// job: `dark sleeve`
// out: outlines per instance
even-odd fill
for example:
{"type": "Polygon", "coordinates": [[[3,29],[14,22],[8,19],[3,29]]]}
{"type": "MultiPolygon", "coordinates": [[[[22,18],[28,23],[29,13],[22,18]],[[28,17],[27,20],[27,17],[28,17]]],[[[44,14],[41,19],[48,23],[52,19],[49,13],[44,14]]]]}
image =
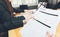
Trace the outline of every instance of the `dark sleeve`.
{"type": "Polygon", "coordinates": [[[1,5],[0,6],[0,32],[6,31],[12,29],[19,28],[17,27],[22,27],[23,25],[22,19],[21,21],[18,17],[14,17],[10,16],[9,12],[1,5]]]}

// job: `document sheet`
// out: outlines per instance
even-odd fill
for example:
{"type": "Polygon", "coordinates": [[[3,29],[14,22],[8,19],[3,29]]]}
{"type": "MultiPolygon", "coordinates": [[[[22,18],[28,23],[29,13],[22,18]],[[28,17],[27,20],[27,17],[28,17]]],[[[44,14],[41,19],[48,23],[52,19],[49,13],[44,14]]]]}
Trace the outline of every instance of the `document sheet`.
{"type": "Polygon", "coordinates": [[[48,31],[52,36],[53,34],[53,37],[54,37],[56,30],[56,28],[60,20],[60,11],[56,10],[49,9],[45,8],[40,8],[33,14],[34,18],[30,19],[26,25],[24,25],[24,26],[20,31],[20,32],[22,36],[23,37],[48,37],[46,35],[48,31]]]}

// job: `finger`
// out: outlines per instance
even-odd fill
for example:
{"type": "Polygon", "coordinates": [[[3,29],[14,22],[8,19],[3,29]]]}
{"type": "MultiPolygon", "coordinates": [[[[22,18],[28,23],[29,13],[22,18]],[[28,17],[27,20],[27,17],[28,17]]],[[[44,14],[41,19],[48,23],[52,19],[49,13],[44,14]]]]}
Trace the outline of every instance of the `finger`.
{"type": "Polygon", "coordinates": [[[46,34],[47,37],[52,37],[52,36],[48,31],[46,34]]]}

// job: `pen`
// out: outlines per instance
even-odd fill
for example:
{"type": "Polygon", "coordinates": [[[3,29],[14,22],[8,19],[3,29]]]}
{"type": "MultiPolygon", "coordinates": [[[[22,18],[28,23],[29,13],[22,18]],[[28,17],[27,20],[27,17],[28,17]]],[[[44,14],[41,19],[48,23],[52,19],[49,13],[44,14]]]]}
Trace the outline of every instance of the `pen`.
{"type": "Polygon", "coordinates": [[[50,15],[54,16],[58,16],[59,15],[47,13],[42,11],[39,11],[39,12],[50,15]]]}
{"type": "Polygon", "coordinates": [[[40,21],[34,18],[33,19],[42,24],[49,28],[51,28],[51,27],[40,21]]]}

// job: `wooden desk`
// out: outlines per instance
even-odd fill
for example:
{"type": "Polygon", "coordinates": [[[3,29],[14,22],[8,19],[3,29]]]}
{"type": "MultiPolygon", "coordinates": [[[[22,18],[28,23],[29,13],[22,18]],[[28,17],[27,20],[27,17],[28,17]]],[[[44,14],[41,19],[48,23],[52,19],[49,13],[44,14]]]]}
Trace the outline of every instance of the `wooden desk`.
{"type": "Polygon", "coordinates": [[[55,36],[56,37],[60,37],[60,21],[56,29],[55,36]]]}
{"type": "MultiPolygon", "coordinates": [[[[9,33],[9,37],[22,37],[20,33],[19,32],[21,28],[16,28],[18,29],[14,29],[7,32],[9,32],[8,35],[9,33]]],[[[60,37],[60,21],[56,29],[55,37],[60,37]]]]}
{"type": "Polygon", "coordinates": [[[8,35],[10,37],[22,37],[19,31],[20,31],[21,28],[16,28],[18,29],[14,29],[7,32],[9,32],[8,35]]]}

